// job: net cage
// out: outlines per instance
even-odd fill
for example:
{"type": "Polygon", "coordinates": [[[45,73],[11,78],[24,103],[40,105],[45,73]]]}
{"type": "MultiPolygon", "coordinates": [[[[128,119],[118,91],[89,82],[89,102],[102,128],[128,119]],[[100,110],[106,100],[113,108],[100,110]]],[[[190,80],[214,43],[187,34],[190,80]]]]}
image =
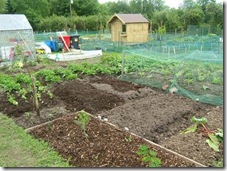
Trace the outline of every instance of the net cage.
{"type": "Polygon", "coordinates": [[[25,15],[21,14],[1,14],[0,17],[0,57],[1,65],[13,63],[11,62],[15,61],[22,60],[22,56],[27,58],[29,60],[33,60],[35,57],[35,44],[33,30],[25,15]]]}
{"type": "MultiPolygon", "coordinates": [[[[215,105],[223,105],[223,35],[209,34],[191,34],[192,27],[190,31],[185,33],[176,33],[159,35],[158,33],[153,33],[149,34],[148,40],[146,43],[132,42],[126,43],[121,41],[115,42],[111,41],[111,34],[107,31],[102,33],[98,32],[78,31],[77,34],[81,35],[80,40],[82,50],[88,50],[101,49],[107,52],[117,52],[122,54],[122,62],[121,60],[122,74],[119,79],[127,81],[159,88],[167,87],[164,91],[169,92],[174,89],[176,94],[181,94],[194,100],[215,105]]],[[[44,33],[36,35],[36,40],[41,40],[42,35],[46,40],[49,35],[53,35],[57,33],[44,33]]],[[[72,31],[67,34],[74,34],[72,31]]]]}
{"type": "Polygon", "coordinates": [[[143,44],[136,44],[128,46],[124,46],[122,56],[122,74],[120,78],[125,81],[133,82],[139,84],[146,85],[162,89],[167,92],[171,92],[176,94],[180,94],[197,101],[204,103],[215,105],[223,105],[223,44],[222,37],[217,35],[197,36],[186,36],[182,37],[182,35],[166,37],[160,40],[155,39],[152,34],[150,42],[143,44]]]}

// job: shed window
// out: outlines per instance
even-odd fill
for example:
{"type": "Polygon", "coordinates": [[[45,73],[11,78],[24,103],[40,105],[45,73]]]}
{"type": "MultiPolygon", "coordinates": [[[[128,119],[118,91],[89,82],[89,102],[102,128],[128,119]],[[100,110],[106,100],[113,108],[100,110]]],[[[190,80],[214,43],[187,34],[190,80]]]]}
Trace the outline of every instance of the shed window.
{"type": "Polygon", "coordinates": [[[122,32],[126,32],[126,25],[124,25],[126,24],[122,25],[122,32]]]}

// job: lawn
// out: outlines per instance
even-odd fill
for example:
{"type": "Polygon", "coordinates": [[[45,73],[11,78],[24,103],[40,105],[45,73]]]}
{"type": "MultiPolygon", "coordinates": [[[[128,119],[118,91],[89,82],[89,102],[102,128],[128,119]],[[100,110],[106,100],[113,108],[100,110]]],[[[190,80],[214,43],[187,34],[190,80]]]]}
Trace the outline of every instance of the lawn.
{"type": "Polygon", "coordinates": [[[68,162],[63,160],[46,142],[35,139],[30,135],[26,133],[24,129],[18,126],[14,123],[12,119],[0,113],[0,135],[1,139],[0,144],[0,166],[3,167],[69,167],[68,162]]]}

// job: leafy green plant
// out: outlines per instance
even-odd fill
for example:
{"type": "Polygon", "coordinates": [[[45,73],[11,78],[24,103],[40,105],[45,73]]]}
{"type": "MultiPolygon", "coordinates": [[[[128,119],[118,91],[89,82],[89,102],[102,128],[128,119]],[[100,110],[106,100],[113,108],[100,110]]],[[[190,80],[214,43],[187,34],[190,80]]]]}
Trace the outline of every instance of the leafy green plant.
{"type": "Polygon", "coordinates": [[[77,78],[77,74],[75,74],[72,72],[73,71],[67,68],[56,68],[58,69],[54,69],[54,71],[55,75],[60,76],[62,78],[66,79],[67,80],[71,80],[77,78]]]}
{"type": "Polygon", "coordinates": [[[17,83],[23,84],[27,84],[31,85],[32,81],[31,83],[31,79],[27,74],[21,73],[20,73],[15,76],[17,83]]]}
{"type": "Polygon", "coordinates": [[[218,77],[214,77],[212,81],[213,84],[218,84],[218,85],[222,84],[222,80],[219,78],[218,77]]]}
{"type": "Polygon", "coordinates": [[[191,122],[194,123],[194,124],[189,127],[182,132],[183,133],[187,134],[188,133],[192,133],[196,131],[201,124],[202,126],[206,127],[203,125],[207,123],[207,118],[204,117],[200,118],[196,118],[194,115],[191,119],[191,122]]]}
{"type": "Polygon", "coordinates": [[[42,70],[38,70],[40,71],[36,72],[36,77],[40,78],[40,77],[44,78],[45,81],[48,82],[58,83],[59,82],[62,80],[60,76],[55,74],[54,70],[48,69],[44,69],[42,70]]]}
{"type": "Polygon", "coordinates": [[[203,74],[199,73],[198,77],[197,78],[198,82],[199,80],[200,82],[205,80],[206,76],[203,74]]]}
{"type": "Polygon", "coordinates": [[[19,91],[21,87],[19,83],[16,82],[16,81],[12,76],[4,74],[0,74],[0,87],[2,87],[3,88],[5,92],[9,92],[10,93],[14,91],[19,91]]]}
{"type": "Polygon", "coordinates": [[[14,96],[9,93],[7,93],[8,101],[14,105],[18,106],[18,102],[16,100],[14,96]]]}
{"type": "Polygon", "coordinates": [[[219,152],[219,148],[220,144],[223,140],[223,129],[220,129],[218,128],[216,133],[208,133],[209,140],[208,138],[206,141],[208,144],[214,151],[219,152]]]}
{"type": "Polygon", "coordinates": [[[88,136],[86,132],[86,127],[90,120],[90,116],[84,111],[80,111],[80,113],[79,111],[76,117],[75,115],[74,121],[80,128],[81,129],[84,136],[85,136],[86,140],[88,140],[88,136]]]}
{"type": "Polygon", "coordinates": [[[144,145],[141,145],[136,153],[141,157],[141,161],[144,163],[148,164],[149,167],[160,167],[161,165],[161,161],[160,159],[156,157],[156,152],[153,150],[149,150],[148,146],[144,145]]]}
{"type": "Polygon", "coordinates": [[[209,138],[205,140],[208,144],[214,151],[219,152],[220,141],[221,143],[223,140],[223,130],[218,128],[217,130],[208,130],[206,126],[205,125],[207,122],[207,118],[204,117],[200,118],[196,118],[194,115],[191,119],[192,124],[193,123],[195,123],[183,131],[181,132],[185,134],[190,133],[192,133],[198,130],[199,126],[200,127],[202,128],[200,130],[209,138]]]}

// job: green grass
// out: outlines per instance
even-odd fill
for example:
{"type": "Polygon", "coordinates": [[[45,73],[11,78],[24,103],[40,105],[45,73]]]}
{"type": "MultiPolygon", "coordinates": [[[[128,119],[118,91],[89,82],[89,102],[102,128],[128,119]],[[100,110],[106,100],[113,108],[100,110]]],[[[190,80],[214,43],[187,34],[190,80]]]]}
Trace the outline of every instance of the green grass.
{"type": "Polygon", "coordinates": [[[18,126],[14,123],[12,119],[0,113],[0,167],[70,167],[67,161],[60,157],[57,152],[52,149],[46,142],[35,139],[32,136],[25,132],[23,128],[18,126]]]}

